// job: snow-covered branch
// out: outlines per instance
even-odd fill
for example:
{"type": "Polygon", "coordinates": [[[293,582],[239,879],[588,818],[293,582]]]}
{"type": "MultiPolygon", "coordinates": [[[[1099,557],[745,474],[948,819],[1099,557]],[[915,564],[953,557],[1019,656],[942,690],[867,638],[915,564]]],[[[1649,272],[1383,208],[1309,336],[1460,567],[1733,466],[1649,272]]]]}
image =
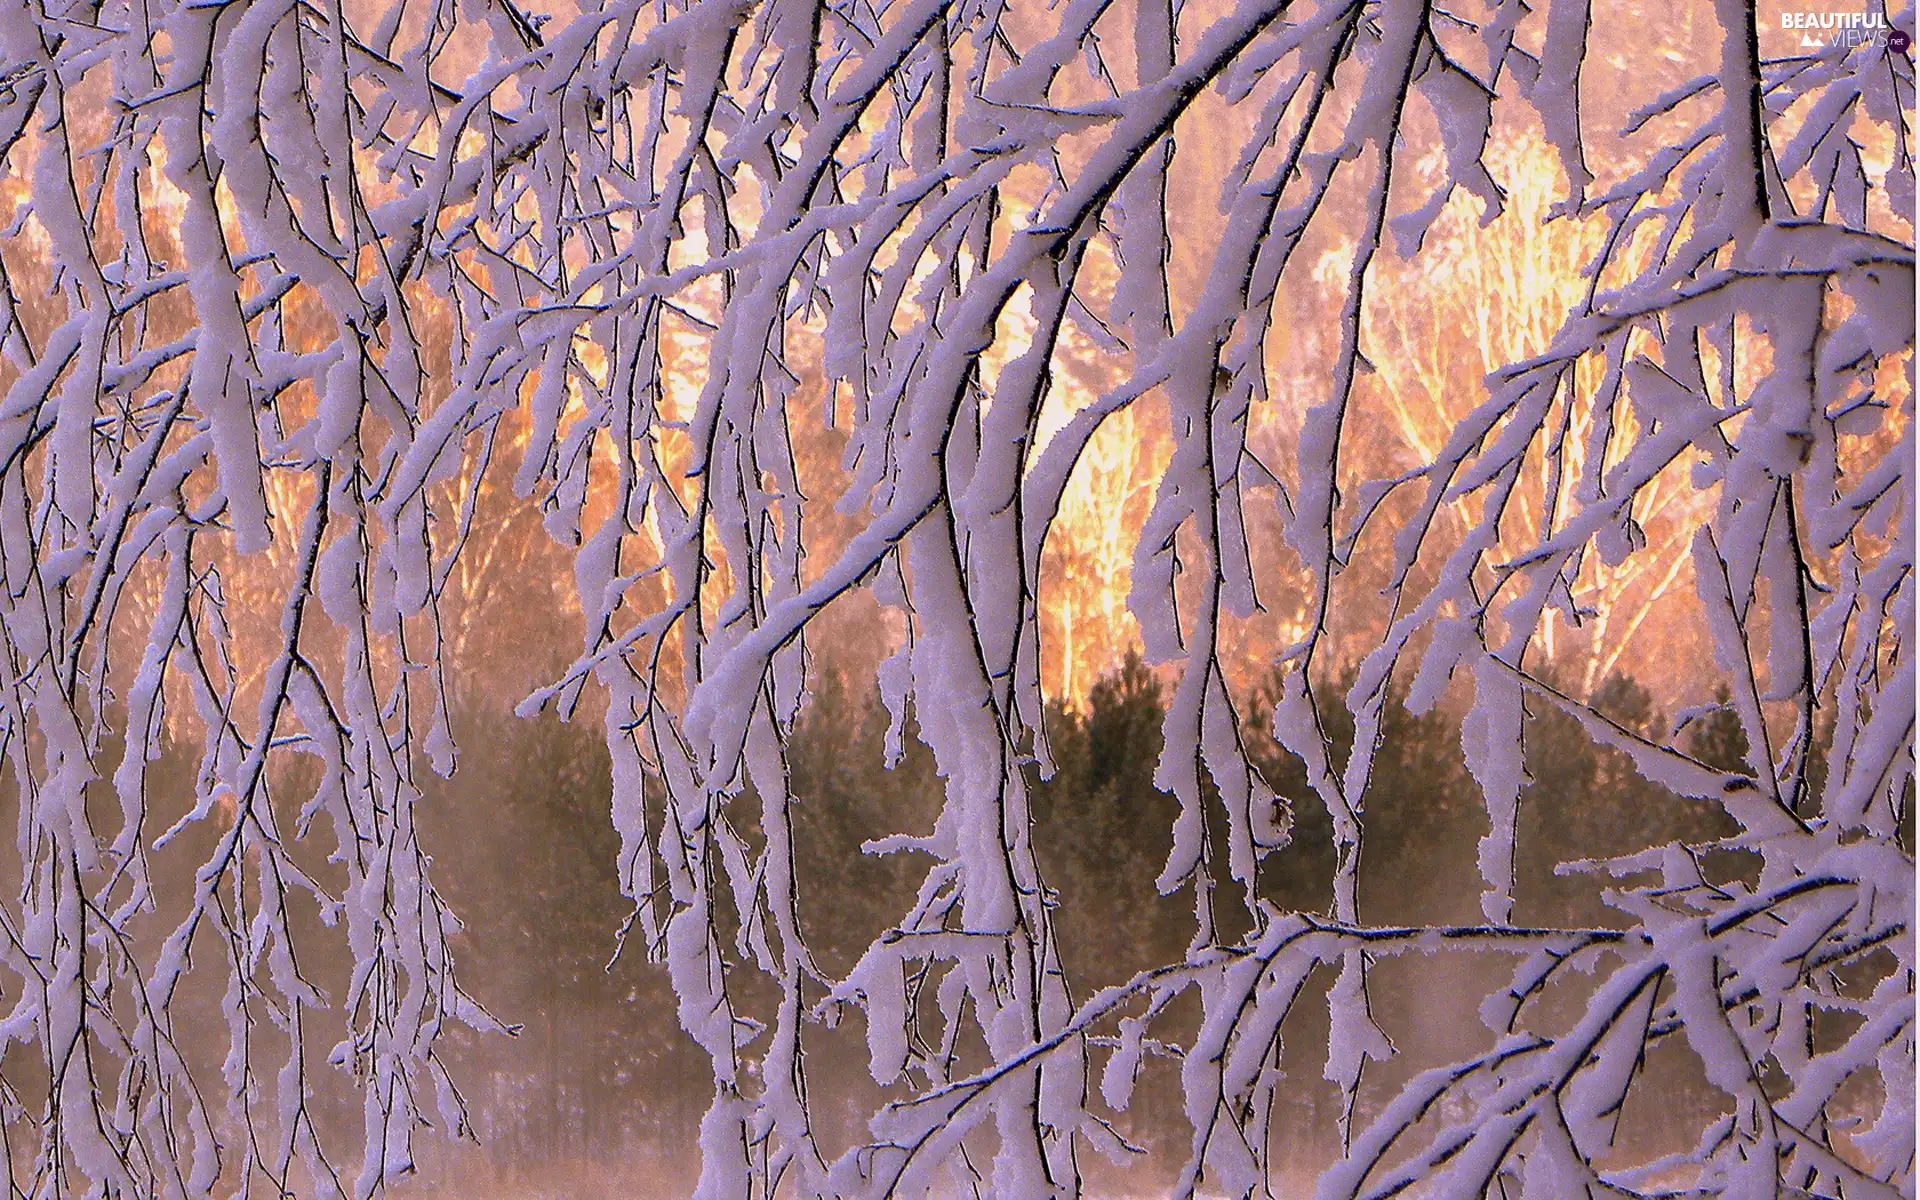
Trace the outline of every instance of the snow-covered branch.
{"type": "Polygon", "coordinates": [[[1768,58],[1752,4],[1694,1],[1718,60],[1601,129],[1590,78],[1608,22],[1649,20],[1653,5],[1517,0],[1066,0],[1050,7],[977,0],[596,0],[547,16],[502,0],[6,0],[0,7],[0,220],[0,567],[7,678],[0,741],[19,834],[0,907],[0,1125],[17,1195],[374,1195],[411,1168],[417,1128],[468,1129],[462,1099],[434,1044],[447,1022],[501,1028],[462,985],[416,815],[427,773],[457,768],[450,622],[495,484],[571,551],[582,638],[574,664],[521,708],[604,712],[622,888],[713,1073],[699,1195],[1081,1194],[1089,1148],[1127,1160],[1126,1109],[1143,1062],[1176,1056],[1190,1137],[1178,1194],[1271,1192],[1283,1031],[1324,991],[1341,1149],[1320,1197],[1632,1194],[1913,1196],[1913,65],[1880,38],[1768,58]],[[1064,500],[1102,426],[1131,408],[1164,425],[1167,449],[1124,587],[1148,658],[1172,685],[1155,783],[1180,806],[1157,889],[1192,897],[1188,954],[1089,997],[1076,982],[1036,835],[1035,788],[1052,771],[1041,621],[1064,500]],[[925,883],[841,978],[807,949],[788,744],[811,699],[822,618],[865,591],[898,635],[876,673],[895,755],[910,732],[931,748],[946,790],[935,821],[868,845],[923,856],[925,883]],[[1517,219],[1502,144],[1537,136],[1558,173],[1542,218],[1583,230],[1584,284],[1428,429],[1376,366],[1387,270],[1442,259],[1463,201],[1486,226],[1517,219]],[[1615,928],[1536,924],[1516,899],[1516,848],[1527,836],[1527,722],[1552,709],[1664,790],[1725,811],[1728,836],[1565,869],[1611,874],[1615,928]],[[1486,811],[1478,925],[1379,923],[1360,884],[1381,731],[1398,702],[1451,714],[1486,811]],[[1641,626],[1596,619],[1632,586],[1655,600],[1691,586],[1690,608],[1746,747],[1741,766],[1702,762],[1677,730],[1629,730],[1551,668],[1552,639],[1593,630],[1601,663],[1641,626]],[[1369,999],[1376,963],[1418,951],[1512,976],[1481,1008],[1487,1048],[1375,1095],[1367,1072],[1397,1052],[1369,999]],[[1687,1155],[1625,1162],[1611,1142],[1651,1046],[1681,1040],[1726,1104],[1687,1155]],[[806,1074],[809,1037],[857,1012],[884,1103],[860,1145],[829,1145],[806,1074]],[[1327,809],[1336,868],[1321,912],[1282,911],[1264,888],[1307,803],[1327,809]],[[1266,730],[1254,726],[1235,643],[1279,595],[1300,597],[1266,730]],[[358,1162],[314,1120],[315,1072],[342,1069],[365,1101],[358,1162]],[[1308,371],[1284,368],[1303,290],[1330,282],[1331,351],[1308,371]],[[1072,338],[1111,355],[1106,391],[1061,385],[1072,338]],[[149,767],[180,745],[197,755],[190,799],[162,798],[149,767]],[[1279,796],[1259,765],[1270,739],[1303,762],[1310,795],[1279,796]],[[812,461],[794,435],[806,419],[845,439],[840,463],[812,461]],[[1258,458],[1260,422],[1289,429],[1284,469],[1258,458]],[[1191,179],[1189,145],[1225,146],[1218,178],[1191,179]],[[1346,609],[1362,589],[1385,604],[1358,642],[1346,609]],[[1870,1077],[1879,1099],[1864,1117],[1836,1099],[1870,1077]],[[1380,431],[1397,429],[1418,460],[1383,461],[1380,431]],[[1252,548],[1264,526],[1292,558],[1276,567],[1252,548]]]}

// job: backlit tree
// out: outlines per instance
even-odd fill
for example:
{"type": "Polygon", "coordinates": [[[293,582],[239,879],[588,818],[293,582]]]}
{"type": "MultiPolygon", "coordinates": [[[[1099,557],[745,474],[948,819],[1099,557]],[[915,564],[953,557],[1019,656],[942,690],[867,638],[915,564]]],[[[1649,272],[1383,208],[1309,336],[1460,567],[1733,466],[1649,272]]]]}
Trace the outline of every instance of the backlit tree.
{"type": "MultiPolygon", "coordinates": [[[[1835,1195],[1913,1196],[1913,86],[1910,6],[1801,43],[1744,0],[1645,5],[1588,0],[1059,0],[590,0],[549,15],[502,0],[8,0],[0,9],[0,146],[6,157],[0,521],[7,682],[0,732],[17,829],[0,916],[0,1114],[13,1189],[29,1196],[374,1195],[410,1167],[419,1124],[464,1131],[463,1100],[434,1047],[448,1021],[495,1027],[448,950],[455,927],[413,820],[427,771],[455,772],[449,645],[479,637],[459,608],[512,524],[534,513],[570,558],[582,638],[576,662],[522,705],[604,720],[630,951],[660,958],[713,1083],[700,1143],[702,1196],[1078,1195],[1094,1152],[1128,1161],[1128,1100],[1145,1061],[1176,1059],[1189,1134],[1177,1194],[1272,1191],[1283,1034],[1325,996],[1324,1074],[1345,1098],[1318,1196],[1835,1195]],[[1156,784],[1178,807],[1157,888],[1193,900],[1186,953],[1090,995],[1069,974],[1029,803],[1048,773],[1044,560],[1077,465],[1105,422],[1133,409],[1165,431],[1124,587],[1146,654],[1168,684],[1156,784]],[[786,742],[810,704],[810,635],[863,591],[880,605],[891,756],[922,738],[944,782],[938,816],[863,849],[912,856],[920,887],[843,975],[825,971],[804,945],[786,742]],[[1533,344],[1457,397],[1416,462],[1375,478],[1377,441],[1411,397],[1368,385],[1387,261],[1446,254],[1422,239],[1452,204],[1498,220],[1509,184],[1493,146],[1532,129],[1558,160],[1551,217],[1591,250],[1533,344]],[[1566,868],[1610,875],[1614,923],[1551,928],[1512,903],[1528,711],[1557,710],[1663,790],[1723,807],[1737,834],[1566,868]],[[1679,520],[1707,677],[1745,739],[1738,767],[1696,758],[1685,731],[1628,729],[1542,670],[1551,628],[1585,628],[1621,565],[1664,553],[1679,520]],[[1473,925],[1379,924],[1357,883],[1384,705],[1449,712],[1486,810],[1473,925]],[[1401,955],[1458,956],[1486,980],[1483,1049],[1362,1104],[1366,1071],[1395,1052],[1369,1007],[1369,971],[1401,955]],[[1679,1155],[1645,1160],[1611,1146],[1622,1106],[1643,1105],[1649,1048],[1684,1042],[1718,1098],[1679,1155]],[[1230,649],[1271,604],[1291,613],[1268,735],[1305,764],[1306,792],[1279,797],[1256,765],[1230,649]],[[857,1022],[885,1102],[853,1145],[819,1135],[806,1047],[835,1022],[857,1022]],[[1302,804],[1328,811],[1335,872],[1322,908],[1283,910],[1260,892],[1302,804]],[[341,1146],[312,1113],[330,1071],[360,1088],[365,1136],[341,1146]],[[149,762],[178,742],[198,755],[191,806],[173,812],[150,789],[149,762]],[[1320,342],[1288,336],[1318,274],[1338,309],[1320,342]],[[1631,56],[1682,15],[1692,38],[1660,70],[1631,56]],[[839,430],[841,459],[795,453],[802,421],[839,430]],[[1256,567],[1254,528],[1277,527],[1291,562],[1256,567]],[[1272,416],[1286,462],[1256,454],[1249,427],[1272,416]]],[[[1395,288],[1451,286],[1401,264],[1395,288]]]]}

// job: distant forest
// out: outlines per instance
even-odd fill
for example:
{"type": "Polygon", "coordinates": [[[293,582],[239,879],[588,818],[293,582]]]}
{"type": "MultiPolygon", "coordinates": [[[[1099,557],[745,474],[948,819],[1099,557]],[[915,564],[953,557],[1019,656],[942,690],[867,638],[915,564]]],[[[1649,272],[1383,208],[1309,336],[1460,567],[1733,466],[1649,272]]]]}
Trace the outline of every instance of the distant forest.
{"type": "MultiPolygon", "coordinates": [[[[499,709],[471,708],[456,723],[467,756],[452,788],[467,789],[463,805],[430,802],[422,812],[423,832],[466,930],[454,943],[485,1004],[521,1029],[514,1040],[450,1034],[481,1145],[430,1173],[451,1188],[512,1185],[520,1195],[555,1195],[686,1172],[708,1094],[700,1054],[673,1026],[671,987],[633,941],[614,953],[632,907],[618,892],[604,740],[594,721],[520,720],[499,709]]],[[[1153,785],[1166,694],[1156,675],[1132,656],[1093,686],[1082,706],[1053,705],[1048,726],[1057,773],[1035,781],[1036,844],[1074,979],[1093,990],[1182,955],[1194,927],[1191,890],[1163,898],[1147,886],[1165,863],[1177,803],[1153,785]]],[[[922,865],[912,853],[860,854],[861,843],[897,829],[925,830],[937,813],[941,782],[909,722],[895,767],[886,768],[888,713],[873,693],[852,692],[830,666],[790,748],[809,947],[830,976],[844,975],[887,918],[910,909],[922,865]]],[[[1529,714],[1516,923],[1624,927],[1625,917],[1599,900],[1607,877],[1553,871],[1554,863],[1629,854],[1671,841],[1698,844],[1729,835],[1730,822],[1717,806],[1675,796],[1640,779],[1623,756],[1595,746],[1557,709],[1529,714]]],[[[1475,897],[1452,883],[1472,866],[1486,816],[1446,713],[1415,716],[1393,703],[1375,769],[1361,888],[1379,923],[1475,921],[1475,897]]],[[[1294,841],[1266,865],[1263,893],[1282,909],[1323,906],[1334,865],[1329,817],[1307,788],[1301,764],[1263,735],[1271,714],[1252,710],[1245,739],[1265,775],[1293,802],[1294,841]]],[[[849,1012],[837,1033],[818,1040],[808,1068],[817,1087],[850,1100],[829,1140],[850,1144],[865,1113],[864,1019],[849,1012]]],[[[1184,1139],[1175,1063],[1150,1065],[1124,1132],[1137,1145],[1184,1139]]],[[[1329,1110],[1339,1093],[1321,1078],[1325,1004],[1290,1037],[1288,1103],[1329,1110]]],[[[1371,1000],[1388,1030],[1417,1028],[1423,1007],[1460,1012],[1460,998],[1442,1006],[1402,962],[1379,966],[1371,1000]]],[[[1720,708],[1693,719],[1683,737],[1701,761],[1739,773],[1747,750],[1737,717],[1720,708]]],[[[1631,676],[1613,675],[1598,692],[1599,707],[1621,725],[1647,732],[1673,720],[1631,676]]],[[[1672,1075],[1668,1096],[1716,1102],[1696,1063],[1676,1046],[1649,1062],[1672,1075]]],[[[1369,1081],[1368,1093],[1389,1098],[1410,1073],[1450,1047],[1445,1029],[1369,1081]]],[[[1214,903],[1223,938],[1241,935],[1245,911],[1222,879],[1214,903]]],[[[1701,862],[1708,878],[1753,873],[1759,860],[1713,850],[1701,862]]],[[[1304,1144],[1294,1150],[1303,1176],[1328,1148],[1304,1144]]],[[[1347,725],[1329,731],[1343,757],[1353,736],[1347,725]]],[[[1657,1120],[1622,1135],[1658,1140],[1657,1120]]],[[[1305,1132],[1324,1121],[1286,1122],[1305,1132]]]]}

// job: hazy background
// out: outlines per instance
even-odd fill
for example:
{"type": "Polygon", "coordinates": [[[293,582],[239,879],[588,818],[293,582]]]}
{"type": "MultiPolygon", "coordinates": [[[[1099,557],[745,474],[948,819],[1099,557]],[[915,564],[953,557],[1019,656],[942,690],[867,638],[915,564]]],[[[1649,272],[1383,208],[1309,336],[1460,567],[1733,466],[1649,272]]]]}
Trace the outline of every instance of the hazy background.
{"type": "MultiPolygon", "coordinates": [[[[631,905],[619,895],[604,735],[590,688],[572,722],[512,715],[521,697],[562,673],[581,645],[570,557],[498,472],[474,479],[483,531],[460,562],[443,621],[459,770],[432,788],[418,820],[440,887],[466,926],[454,940],[466,988],[518,1033],[510,1038],[445,1031],[453,1077],[470,1104],[477,1146],[423,1137],[420,1178],[402,1194],[518,1197],[674,1194],[692,1182],[698,1123],[712,1096],[706,1060],[678,1030],[671,991],[637,934],[621,942],[631,905]]],[[[1182,955],[1192,927],[1191,896],[1154,893],[1176,805],[1152,786],[1164,692],[1162,679],[1138,661],[1125,570],[1171,442],[1152,397],[1110,421],[1088,451],[1044,563],[1042,645],[1058,774],[1036,784],[1036,844],[1078,996],[1182,955]]],[[[1385,477],[1430,457],[1457,417],[1479,402],[1487,370],[1538,351],[1586,283],[1577,274],[1597,229],[1546,215],[1560,185],[1558,160],[1521,122],[1494,157],[1511,199],[1507,216],[1482,228],[1476,205],[1458,198],[1436,225],[1417,265],[1388,257],[1365,318],[1376,371],[1358,386],[1386,420],[1351,441],[1354,478],[1385,477]]],[[[909,905],[924,862],[861,854],[864,839],[930,826],[941,788],[926,750],[909,736],[904,762],[888,771],[873,671],[899,634],[864,593],[831,608],[811,631],[813,700],[791,745],[804,928],[819,964],[839,973],[909,905]]],[[[1687,542],[1711,495],[1693,492],[1679,470],[1640,512],[1651,552],[1594,573],[1595,612],[1582,628],[1554,625],[1545,673],[1629,727],[1665,732],[1685,709],[1717,699],[1690,592],[1687,542]]],[[[1562,716],[1530,720],[1516,885],[1520,923],[1624,925],[1590,876],[1555,876],[1553,864],[1730,833],[1718,813],[1644,784],[1621,757],[1596,749],[1562,716]]],[[[1426,718],[1393,704],[1369,799],[1361,891],[1369,920],[1478,920],[1474,853],[1487,821],[1457,745],[1456,694],[1426,718]]],[[[1326,904],[1333,859],[1327,814],[1267,731],[1272,655],[1297,636],[1307,609],[1269,497],[1250,504],[1254,560],[1265,609],[1235,634],[1231,670],[1255,762],[1294,807],[1293,844],[1268,864],[1265,891],[1276,904],[1315,911],[1326,904]]],[[[1711,67],[1717,48],[1710,4],[1689,0],[1607,6],[1587,77],[1591,129],[1617,128],[1627,95],[1645,98],[1711,67]]],[[[1361,1103],[1391,1097],[1411,1072],[1485,1043],[1486,1031],[1459,1018],[1493,972],[1417,956],[1380,964],[1372,976],[1375,1015],[1406,1053],[1368,1074],[1361,1103]]],[[[1348,249],[1317,226],[1302,260],[1329,268],[1291,273],[1282,291],[1291,331],[1268,355],[1270,402],[1256,410],[1249,444],[1284,482],[1299,414],[1316,400],[1335,346],[1330,309],[1348,249]]],[[[1239,149],[1244,116],[1207,98],[1176,134],[1170,284],[1177,320],[1195,295],[1220,219],[1214,187],[1239,149]]],[[[822,387],[817,330],[798,330],[789,357],[802,374],[792,416],[808,490],[810,562],[827,563],[856,522],[837,513],[844,440],[827,419],[847,402],[822,387]]],[[[1290,1144],[1275,1156],[1306,1179],[1333,1151],[1334,1086],[1321,1079],[1326,1006],[1306,1002],[1286,1029],[1290,1144]]],[[[855,1144],[882,1093],[867,1076],[860,1016],[810,1034],[809,1080],[827,1149],[855,1144]]],[[[1173,1168],[1187,1135],[1173,1059],[1155,1059],[1122,1128],[1153,1155],[1109,1186],[1149,1195],[1173,1168]]],[[[1650,1056],[1664,1110],[1628,1109],[1621,1143],[1677,1150],[1695,1126],[1673,1116],[1719,1103],[1687,1053],[1661,1045],[1650,1056]]],[[[1387,620],[1369,557],[1395,530],[1392,506],[1355,553],[1328,653],[1351,664],[1387,620]]],[[[230,564],[224,579],[238,641],[271,640],[290,538],[270,552],[230,564]]],[[[1127,363],[1074,332],[1061,344],[1044,432],[1122,378],[1127,363]]],[[[1737,770],[1746,748],[1733,718],[1723,710],[1691,722],[1682,739],[1703,761],[1737,770]]],[[[155,864],[156,891],[177,896],[217,833],[217,822],[189,828],[155,864]]],[[[154,813],[169,822],[192,806],[196,761],[176,748],[153,777],[154,813]]],[[[429,388],[445,388],[452,324],[422,308],[429,388]]],[[[226,1050],[215,989],[189,995],[208,1033],[189,1053],[215,1065],[226,1050]]],[[[355,1100],[338,1071],[325,1120],[346,1133],[359,1120],[355,1100]]],[[[297,764],[273,779],[274,803],[294,812],[304,798],[297,764]]],[[[1592,166],[1603,183],[1633,160],[1600,136],[1592,166]]],[[[1419,111],[1409,138],[1437,175],[1433,130],[1419,111]]],[[[30,234],[4,252],[15,280],[32,278],[30,234]]],[[[52,301],[22,287],[23,320],[53,320],[52,301]]],[[[680,403],[690,405],[702,371],[689,343],[680,403]]],[[[303,964],[338,987],[345,959],[303,964]]],[[[1220,4],[1193,0],[1187,20],[1201,25],[1220,4]]],[[[146,925],[163,931],[176,910],[168,900],[146,925]]],[[[1733,875],[1751,868],[1732,855],[1712,867],[1733,875]]],[[[285,522],[301,511],[292,495],[275,507],[285,522]]]]}

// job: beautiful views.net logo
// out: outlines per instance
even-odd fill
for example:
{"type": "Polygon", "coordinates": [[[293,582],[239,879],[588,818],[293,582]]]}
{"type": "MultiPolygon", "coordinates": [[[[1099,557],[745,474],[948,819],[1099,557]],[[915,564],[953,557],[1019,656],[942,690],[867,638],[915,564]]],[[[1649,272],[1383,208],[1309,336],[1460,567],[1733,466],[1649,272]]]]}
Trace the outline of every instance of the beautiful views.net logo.
{"type": "Polygon", "coordinates": [[[1903,31],[1891,28],[1885,12],[1792,11],[1782,14],[1780,30],[1798,33],[1800,48],[1819,49],[1835,45],[1849,47],[1866,43],[1883,44],[1893,51],[1905,52],[1911,44],[1911,37],[1903,31]]]}

